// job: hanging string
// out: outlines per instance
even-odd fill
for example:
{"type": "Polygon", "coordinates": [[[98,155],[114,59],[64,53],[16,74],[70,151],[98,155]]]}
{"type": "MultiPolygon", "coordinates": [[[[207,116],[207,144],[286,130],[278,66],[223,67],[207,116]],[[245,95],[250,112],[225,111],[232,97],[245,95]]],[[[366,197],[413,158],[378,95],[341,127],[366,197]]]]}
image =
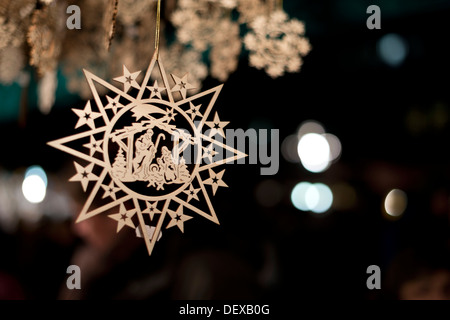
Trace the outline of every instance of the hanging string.
{"type": "Polygon", "coordinates": [[[155,41],[155,45],[156,59],[160,58],[159,57],[159,52],[160,34],[160,18],[161,4],[161,0],[158,0],[157,3],[157,7],[156,26],[155,41]]]}

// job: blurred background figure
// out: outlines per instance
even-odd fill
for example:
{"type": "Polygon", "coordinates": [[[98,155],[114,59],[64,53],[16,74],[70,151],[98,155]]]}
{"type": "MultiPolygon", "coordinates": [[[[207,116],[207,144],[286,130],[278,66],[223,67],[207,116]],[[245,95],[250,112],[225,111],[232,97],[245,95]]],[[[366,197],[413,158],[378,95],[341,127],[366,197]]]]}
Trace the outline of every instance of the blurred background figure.
{"type": "Polygon", "coordinates": [[[410,300],[450,300],[450,275],[449,250],[427,246],[414,249],[412,248],[406,249],[394,258],[388,271],[386,279],[387,296],[389,299],[410,300]]]}

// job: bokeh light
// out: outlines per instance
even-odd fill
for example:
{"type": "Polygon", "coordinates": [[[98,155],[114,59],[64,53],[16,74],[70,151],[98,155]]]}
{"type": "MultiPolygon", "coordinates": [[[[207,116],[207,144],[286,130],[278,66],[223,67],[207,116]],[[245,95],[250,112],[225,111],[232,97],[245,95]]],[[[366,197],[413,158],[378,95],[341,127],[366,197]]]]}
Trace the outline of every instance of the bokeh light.
{"type": "Polygon", "coordinates": [[[309,209],[306,203],[306,197],[305,197],[308,190],[311,185],[311,183],[307,182],[299,182],[293,189],[291,193],[291,201],[295,208],[302,211],[308,211],[309,209]]]}
{"type": "Polygon", "coordinates": [[[307,120],[300,125],[297,134],[299,140],[303,135],[310,133],[323,134],[324,134],[325,130],[322,124],[316,121],[312,120],[307,120]]]}
{"type": "Polygon", "coordinates": [[[41,176],[34,174],[26,176],[22,184],[22,191],[25,199],[31,203],[39,203],[43,201],[45,197],[46,193],[46,184],[44,180],[41,176]]]}
{"type": "Polygon", "coordinates": [[[297,135],[288,135],[283,141],[281,145],[281,153],[284,159],[289,162],[294,163],[299,163],[300,159],[297,151],[298,141],[299,141],[297,135]]]}
{"type": "Polygon", "coordinates": [[[329,145],[330,151],[330,158],[329,160],[330,162],[338,160],[341,154],[342,150],[342,146],[340,141],[338,137],[332,134],[327,133],[323,134],[329,145]]]}
{"type": "Polygon", "coordinates": [[[333,201],[333,196],[332,192],[328,186],[324,184],[320,183],[316,183],[309,188],[307,196],[311,193],[313,193],[313,197],[317,197],[317,200],[314,199],[314,203],[313,201],[314,206],[310,205],[310,210],[315,213],[323,213],[327,211],[331,208],[333,201]],[[309,191],[313,189],[315,191],[309,191]]]}
{"type": "Polygon", "coordinates": [[[397,34],[390,33],[385,35],[378,41],[377,46],[378,53],[382,61],[388,65],[392,67],[398,67],[403,63],[405,59],[408,54],[409,48],[408,44],[404,38],[397,34]]]}
{"type": "Polygon", "coordinates": [[[322,183],[316,183],[312,184],[308,182],[299,182],[293,189],[291,195],[291,200],[293,204],[298,210],[305,211],[311,211],[318,214],[323,213],[327,211],[331,208],[333,201],[333,194],[330,188],[326,185],[322,183]]]}
{"type": "Polygon", "coordinates": [[[47,188],[48,181],[47,176],[45,172],[41,166],[35,165],[28,168],[27,169],[25,173],[25,178],[32,175],[36,175],[40,177],[44,182],[44,183],[47,188]]]}
{"type": "Polygon", "coordinates": [[[330,160],[330,148],[329,144],[327,140],[323,135],[315,133],[309,133],[302,136],[299,141],[297,149],[302,164],[308,171],[317,173],[325,170],[328,168],[330,160]]]}
{"type": "Polygon", "coordinates": [[[384,208],[386,213],[390,216],[396,218],[402,216],[407,206],[407,196],[405,192],[401,190],[397,189],[393,189],[386,195],[384,203],[384,208]]]}

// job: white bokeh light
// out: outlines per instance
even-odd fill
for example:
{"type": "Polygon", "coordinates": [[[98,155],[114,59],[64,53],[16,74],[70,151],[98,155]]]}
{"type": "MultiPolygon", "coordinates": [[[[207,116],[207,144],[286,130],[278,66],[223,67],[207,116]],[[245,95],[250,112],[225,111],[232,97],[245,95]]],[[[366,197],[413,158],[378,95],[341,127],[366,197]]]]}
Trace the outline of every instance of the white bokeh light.
{"type": "Polygon", "coordinates": [[[22,184],[22,191],[25,199],[31,203],[39,203],[43,201],[45,197],[46,193],[46,183],[43,178],[35,174],[30,175],[26,176],[22,184]]]}
{"type": "Polygon", "coordinates": [[[39,176],[44,182],[46,187],[48,182],[47,176],[45,172],[42,167],[38,166],[39,165],[35,165],[28,168],[25,173],[25,178],[32,175],[36,175],[39,176]]]}
{"type": "Polygon", "coordinates": [[[399,217],[403,214],[406,209],[407,205],[407,196],[405,192],[401,190],[397,189],[393,189],[386,195],[384,203],[385,211],[388,215],[395,218],[399,217]]]}
{"type": "Polygon", "coordinates": [[[318,173],[316,172],[321,172],[327,169],[329,165],[330,161],[330,148],[329,144],[327,140],[323,135],[315,133],[309,133],[302,136],[299,141],[297,148],[298,153],[302,164],[308,171],[318,173]]]}
{"type": "Polygon", "coordinates": [[[409,49],[408,44],[404,38],[397,34],[392,33],[384,35],[379,41],[377,45],[378,53],[381,59],[387,64],[392,67],[397,67],[401,65],[404,61],[408,54],[409,49]]]}
{"type": "Polygon", "coordinates": [[[310,189],[314,188],[314,196],[318,197],[316,202],[314,206],[310,208],[310,210],[316,213],[323,213],[329,210],[332,205],[333,201],[333,194],[331,190],[327,185],[321,183],[317,183],[313,185],[312,185],[310,189]]]}
{"type": "Polygon", "coordinates": [[[331,190],[327,185],[320,183],[316,183],[312,184],[308,182],[299,182],[293,189],[291,195],[291,200],[293,204],[298,210],[305,211],[311,211],[318,214],[323,213],[327,211],[331,208],[333,201],[333,194],[331,190]]]}
{"type": "Polygon", "coordinates": [[[306,194],[311,185],[310,183],[306,182],[299,182],[293,189],[291,193],[291,201],[295,208],[302,211],[308,211],[309,209],[306,203],[306,194]]]}

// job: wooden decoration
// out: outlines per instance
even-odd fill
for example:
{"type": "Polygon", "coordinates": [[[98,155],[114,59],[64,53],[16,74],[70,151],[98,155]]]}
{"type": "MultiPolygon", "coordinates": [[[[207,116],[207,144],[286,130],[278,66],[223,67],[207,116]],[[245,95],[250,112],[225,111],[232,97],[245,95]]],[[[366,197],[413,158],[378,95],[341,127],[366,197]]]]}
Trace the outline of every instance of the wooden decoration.
{"type": "Polygon", "coordinates": [[[223,143],[228,122],[221,120],[217,112],[211,113],[223,85],[189,96],[189,91],[193,89],[188,75],[171,75],[171,82],[165,71],[157,47],[142,81],[138,80],[141,72],[131,72],[123,65],[123,75],[114,79],[118,87],[112,85],[86,70],[84,72],[95,102],[88,101],[83,109],[72,109],[78,118],[74,129],[83,130],[73,135],[47,143],[78,158],[74,163],[76,173],[69,181],[80,182],[83,189],[89,195],[76,221],[80,222],[107,211],[109,217],[117,222],[117,232],[126,227],[134,228],[137,236],[144,238],[150,256],[164,229],[176,227],[183,232],[192,219],[199,216],[219,224],[210,196],[215,195],[220,187],[228,187],[223,180],[224,170],[218,170],[219,166],[247,156],[243,153],[223,143]],[[101,98],[97,88],[102,86],[110,91],[105,98],[101,98]]]}

